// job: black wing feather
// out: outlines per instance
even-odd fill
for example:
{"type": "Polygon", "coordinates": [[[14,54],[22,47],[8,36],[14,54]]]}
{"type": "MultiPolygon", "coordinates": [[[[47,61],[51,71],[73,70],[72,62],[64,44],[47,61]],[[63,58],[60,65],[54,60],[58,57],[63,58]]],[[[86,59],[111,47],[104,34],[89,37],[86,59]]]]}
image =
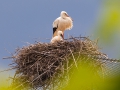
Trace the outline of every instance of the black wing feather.
{"type": "Polygon", "coordinates": [[[53,29],[53,36],[54,34],[57,29],[55,26],[53,29]]]}

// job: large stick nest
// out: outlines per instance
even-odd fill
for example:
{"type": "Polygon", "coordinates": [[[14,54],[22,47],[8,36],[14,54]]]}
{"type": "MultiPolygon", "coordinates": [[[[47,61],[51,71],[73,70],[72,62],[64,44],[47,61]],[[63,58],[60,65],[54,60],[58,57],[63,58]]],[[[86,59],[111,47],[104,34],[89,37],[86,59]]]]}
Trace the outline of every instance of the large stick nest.
{"type": "MultiPolygon", "coordinates": [[[[60,83],[61,78],[65,77],[65,72],[69,72],[74,65],[77,67],[77,63],[81,61],[79,60],[84,60],[82,59],[75,59],[75,55],[79,56],[79,58],[86,58],[83,56],[87,56],[87,58],[90,58],[95,59],[94,66],[95,68],[99,66],[100,68],[102,64],[100,61],[101,58],[107,59],[105,54],[104,54],[100,52],[96,42],[90,40],[89,38],[85,37],[80,37],[76,38],[70,38],[66,40],[59,42],[51,44],[52,43],[42,43],[38,42],[34,44],[31,44],[22,48],[17,49],[15,54],[13,57],[13,62],[14,62],[13,66],[16,70],[16,73],[13,79],[12,85],[17,87],[14,88],[17,90],[19,89],[28,85],[29,87],[36,88],[41,87],[44,89],[51,88],[49,87],[54,86],[54,84],[59,82],[60,83]],[[71,59],[72,57],[72,61],[71,59]],[[57,80],[56,78],[57,76],[57,80]]],[[[90,59],[85,59],[88,60],[90,59]]]]}

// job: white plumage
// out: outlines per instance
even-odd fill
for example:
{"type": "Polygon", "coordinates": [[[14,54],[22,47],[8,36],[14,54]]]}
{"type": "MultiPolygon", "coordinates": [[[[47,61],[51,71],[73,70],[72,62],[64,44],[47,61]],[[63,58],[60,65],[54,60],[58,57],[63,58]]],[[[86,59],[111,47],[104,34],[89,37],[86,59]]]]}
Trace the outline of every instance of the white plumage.
{"type": "Polygon", "coordinates": [[[58,41],[62,41],[63,39],[63,32],[62,31],[58,31],[57,34],[57,36],[56,36],[51,39],[51,43],[54,43],[58,41]]]}
{"type": "Polygon", "coordinates": [[[61,16],[57,18],[53,23],[53,36],[54,38],[57,34],[58,30],[62,31],[63,33],[63,37],[64,35],[64,31],[68,29],[69,31],[73,26],[73,21],[71,17],[66,13],[68,12],[62,11],[60,15],[61,16]]]}

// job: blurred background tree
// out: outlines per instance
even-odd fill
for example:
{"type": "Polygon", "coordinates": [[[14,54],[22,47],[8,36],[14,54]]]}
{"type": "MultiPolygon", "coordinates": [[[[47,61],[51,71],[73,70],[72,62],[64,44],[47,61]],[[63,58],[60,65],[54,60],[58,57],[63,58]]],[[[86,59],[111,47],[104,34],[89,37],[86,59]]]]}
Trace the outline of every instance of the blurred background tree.
{"type": "Polygon", "coordinates": [[[114,38],[116,35],[116,34],[120,32],[120,1],[118,0],[105,0],[102,7],[100,8],[102,8],[100,14],[98,22],[96,26],[98,27],[96,27],[97,31],[97,34],[95,35],[99,35],[102,37],[100,37],[104,43],[108,44],[108,42],[113,42],[114,38]]]}
{"type": "Polygon", "coordinates": [[[96,23],[93,27],[94,29],[92,33],[94,33],[95,37],[94,35],[94,38],[99,38],[99,43],[100,47],[104,47],[104,50],[103,50],[106,54],[107,52],[109,53],[109,57],[114,58],[120,58],[120,47],[119,49],[120,41],[120,34],[119,36],[120,30],[120,0],[102,0],[102,2],[103,2],[97,17],[98,18],[95,23],[96,23]]]}

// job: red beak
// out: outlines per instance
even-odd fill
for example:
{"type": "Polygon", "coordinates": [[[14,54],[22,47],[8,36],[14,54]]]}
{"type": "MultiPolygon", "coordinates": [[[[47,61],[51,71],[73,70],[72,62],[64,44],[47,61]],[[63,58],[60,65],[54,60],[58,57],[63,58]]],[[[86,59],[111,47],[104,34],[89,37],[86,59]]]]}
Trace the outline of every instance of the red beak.
{"type": "Polygon", "coordinates": [[[63,32],[62,38],[64,39],[64,34],[63,32]]]}
{"type": "Polygon", "coordinates": [[[64,34],[65,33],[61,34],[61,36],[64,40],[64,34]]]}

